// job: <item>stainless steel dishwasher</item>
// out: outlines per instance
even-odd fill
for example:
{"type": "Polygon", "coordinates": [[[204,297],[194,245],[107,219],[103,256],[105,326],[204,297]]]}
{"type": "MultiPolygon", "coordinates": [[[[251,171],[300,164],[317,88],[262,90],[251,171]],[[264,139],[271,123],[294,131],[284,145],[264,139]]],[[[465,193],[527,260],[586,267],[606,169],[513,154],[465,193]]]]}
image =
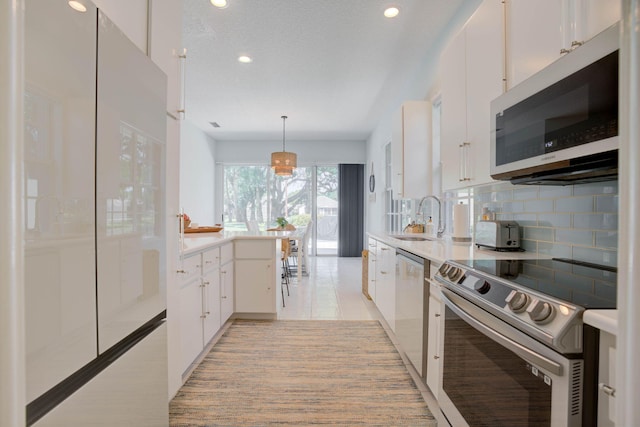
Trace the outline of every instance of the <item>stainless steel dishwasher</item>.
{"type": "Polygon", "coordinates": [[[399,248],[396,248],[396,310],[395,333],[401,348],[404,352],[420,376],[424,378],[426,371],[426,347],[427,341],[425,337],[426,333],[425,320],[428,314],[429,282],[424,280],[429,277],[429,260],[423,258],[399,248]]]}

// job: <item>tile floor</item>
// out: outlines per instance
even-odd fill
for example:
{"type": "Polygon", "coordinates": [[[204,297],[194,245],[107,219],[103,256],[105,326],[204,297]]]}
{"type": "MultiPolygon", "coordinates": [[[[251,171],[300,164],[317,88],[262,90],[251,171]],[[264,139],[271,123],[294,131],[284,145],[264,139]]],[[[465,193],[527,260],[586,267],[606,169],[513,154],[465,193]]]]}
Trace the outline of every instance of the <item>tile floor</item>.
{"type": "Polygon", "coordinates": [[[281,307],[278,318],[284,320],[320,320],[369,320],[378,319],[378,314],[373,303],[362,294],[362,258],[314,257],[309,257],[309,276],[303,276],[299,283],[295,276],[291,279],[289,296],[287,296],[285,287],[285,307],[281,307]]]}

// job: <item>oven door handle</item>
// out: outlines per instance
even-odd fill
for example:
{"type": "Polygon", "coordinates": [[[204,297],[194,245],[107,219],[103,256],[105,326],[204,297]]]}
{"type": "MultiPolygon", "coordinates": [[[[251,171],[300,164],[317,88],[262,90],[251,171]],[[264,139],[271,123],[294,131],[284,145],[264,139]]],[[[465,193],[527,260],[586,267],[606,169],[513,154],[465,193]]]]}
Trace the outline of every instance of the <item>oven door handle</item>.
{"type": "Polygon", "coordinates": [[[516,354],[523,359],[537,366],[558,376],[562,375],[562,366],[556,362],[516,342],[500,333],[495,331],[476,319],[460,306],[460,304],[451,300],[454,299],[465,305],[465,300],[460,297],[456,297],[454,293],[442,287],[442,297],[446,305],[463,320],[471,326],[489,338],[516,354]]]}

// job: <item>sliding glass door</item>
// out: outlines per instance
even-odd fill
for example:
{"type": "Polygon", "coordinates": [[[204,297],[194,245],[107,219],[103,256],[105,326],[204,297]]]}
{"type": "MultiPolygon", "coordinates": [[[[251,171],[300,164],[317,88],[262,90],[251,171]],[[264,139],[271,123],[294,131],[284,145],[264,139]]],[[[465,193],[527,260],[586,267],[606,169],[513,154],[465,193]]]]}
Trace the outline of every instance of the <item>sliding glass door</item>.
{"type": "Polygon", "coordinates": [[[318,166],[316,169],[316,189],[315,193],[316,197],[315,222],[316,226],[315,251],[316,255],[337,255],[338,241],[338,166],[318,166]]]}
{"type": "Polygon", "coordinates": [[[226,230],[264,230],[277,226],[276,219],[280,217],[286,218],[288,222],[299,228],[306,227],[311,221],[312,227],[309,243],[309,253],[315,255],[337,255],[338,223],[337,217],[338,205],[338,173],[337,166],[325,166],[297,167],[291,177],[282,177],[274,175],[270,167],[266,165],[225,165],[223,176],[223,222],[226,230]]]}

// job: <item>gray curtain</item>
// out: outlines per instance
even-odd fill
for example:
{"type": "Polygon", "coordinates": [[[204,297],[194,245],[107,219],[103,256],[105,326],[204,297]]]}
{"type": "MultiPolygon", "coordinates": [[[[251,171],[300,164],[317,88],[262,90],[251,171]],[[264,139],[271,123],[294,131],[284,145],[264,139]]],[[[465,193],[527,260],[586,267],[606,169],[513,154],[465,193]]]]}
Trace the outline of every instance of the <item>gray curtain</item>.
{"type": "Polygon", "coordinates": [[[338,164],[339,191],[339,206],[338,219],[339,223],[338,256],[343,257],[360,257],[363,247],[364,225],[364,164],[338,164]]]}

